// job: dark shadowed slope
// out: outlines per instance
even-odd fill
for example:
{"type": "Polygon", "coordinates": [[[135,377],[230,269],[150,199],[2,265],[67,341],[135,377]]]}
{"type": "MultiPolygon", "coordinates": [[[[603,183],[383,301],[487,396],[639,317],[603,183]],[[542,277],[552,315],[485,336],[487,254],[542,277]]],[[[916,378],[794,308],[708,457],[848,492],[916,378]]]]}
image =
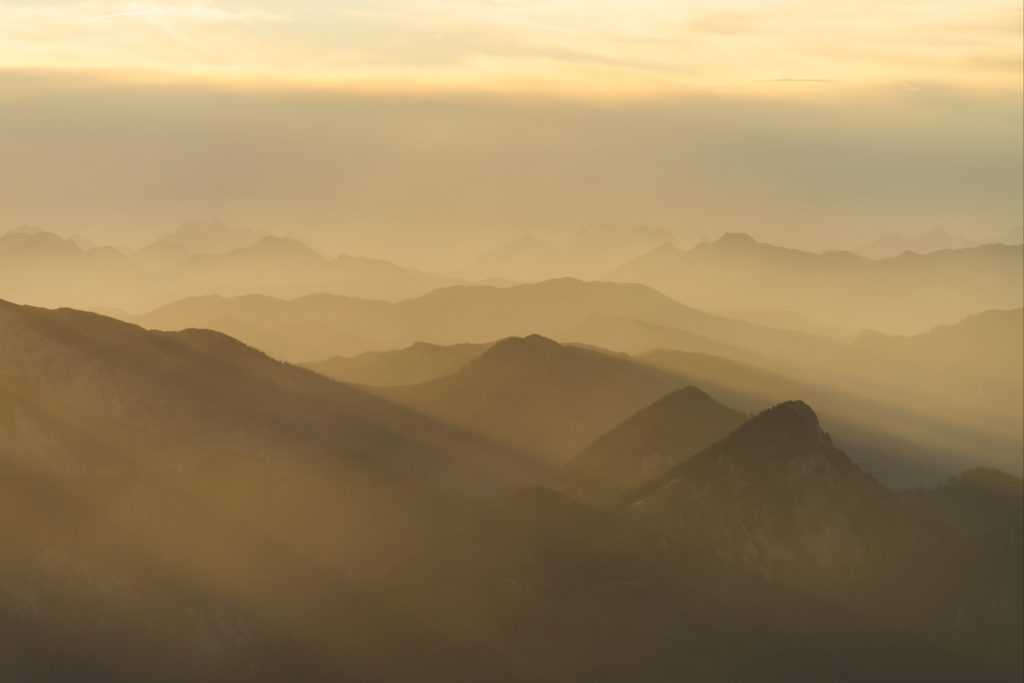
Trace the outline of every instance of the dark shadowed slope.
{"type": "Polygon", "coordinates": [[[999,487],[982,486],[970,497],[971,532],[949,528],[947,520],[964,516],[963,506],[941,490],[904,495],[886,488],[848,460],[821,429],[810,407],[793,401],[763,413],[626,499],[634,505],[594,509],[538,488],[516,495],[416,562],[413,578],[400,589],[416,612],[437,625],[452,642],[470,642],[492,655],[472,669],[491,680],[591,681],[622,677],[658,683],[682,680],[749,682],[973,681],[1010,682],[1020,679],[1020,623],[1019,566],[986,563],[987,553],[1018,547],[1020,481],[1005,477],[999,487]]]}
{"type": "Polygon", "coordinates": [[[679,386],[676,379],[665,373],[638,365],[629,358],[583,348],[564,346],[544,337],[535,336],[505,339],[455,373],[420,385],[382,390],[382,395],[497,442],[534,454],[548,462],[560,463],[605,431],[637,410],[679,386]]]}
{"type": "Polygon", "coordinates": [[[458,344],[447,346],[418,342],[408,347],[394,351],[384,351],[366,352],[354,357],[335,356],[319,362],[303,364],[309,369],[338,381],[382,387],[410,385],[429,381],[455,372],[489,349],[493,344],[458,344]]]}
{"type": "Polygon", "coordinates": [[[735,306],[773,308],[781,306],[826,324],[855,329],[877,329],[900,334],[913,333],[960,319],[979,310],[1015,308],[1024,303],[1024,260],[1021,246],[995,245],[940,251],[925,255],[906,253],[893,258],[874,260],[844,252],[812,253],[764,244],[742,234],[727,234],[716,242],[701,244],[688,251],[665,245],[612,271],[605,279],[646,284],[700,308],[719,309],[735,306]]]}
{"type": "MultiPolygon", "coordinates": [[[[822,430],[813,411],[803,402],[787,402],[765,411],[722,440],[627,497],[627,511],[664,549],[664,561],[705,576],[709,593],[720,589],[738,623],[750,619],[755,629],[774,628],[785,622],[782,603],[771,607],[772,591],[788,589],[790,615],[799,622],[801,609],[822,610],[813,631],[792,624],[780,630],[780,647],[795,650],[781,660],[809,671],[826,662],[829,653],[861,651],[865,666],[885,671],[876,675],[894,681],[915,668],[928,679],[1014,680],[1021,673],[1021,578],[1019,518],[1022,481],[996,473],[980,476],[969,473],[932,492],[901,494],[884,487],[847,458],[822,430]],[[890,646],[913,633],[903,652],[890,646]],[[750,589],[763,590],[764,604],[750,589]],[[875,634],[857,633],[857,623],[875,634]]],[[[835,671],[823,678],[842,680],[844,674],[835,671]]]]}
{"type": "Polygon", "coordinates": [[[747,419],[746,415],[725,407],[696,387],[688,386],[667,395],[629,418],[602,436],[568,462],[552,481],[554,487],[578,499],[595,503],[611,502],[620,495],[661,474],[730,433],[747,419]]]}
{"type": "MultiPolygon", "coordinates": [[[[683,382],[699,386],[727,404],[747,412],[757,412],[773,404],[799,396],[813,403],[853,457],[887,483],[899,486],[915,486],[944,479],[952,473],[983,464],[1020,475],[1022,466],[1020,455],[1024,444],[1020,420],[992,420],[992,406],[979,401],[972,405],[947,400],[957,394],[956,373],[950,370],[950,383],[942,394],[920,399],[908,383],[894,388],[891,380],[864,387],[870,369],[861,361],[836,359],[836,376],[775,373],[750,364],[708,355],[659,350],[639,356],[638,361],[679,376],[683,382]],[[843,379],[859,367],[863,368],[859,381],[843,379]]],[[[944,366],[932,367],[935,383],[944,380],[944,366]]],[[[1011,374],[992,386],[1014,381],[1011,374]]]]}
{"type": "Polygon", "coordinates": [[[668,534],[690,548],[709,553],[773,578],[797,571],[801,580],[837,573],[872,571],[875,558],[864,545],[864,533],[882,530],[896,497],[838,450],[827,433],[823,432],[813,411],[801,401],[792,401],[773,407],[738,428],[735,432],[629,495],[624,503],[649,524],[663,526],[668,534]]]}
{"type": "Polygon", "coordinates": [[[309,456],[418,473],[442,479],[483,477],[476,483],[497,482],[523,465],[503,450],[353,387],[331,381],[309,371],[284,364],[219,333],[197,330],[174,333],[152,332],[102,316],[65,309],[53,311],[1,303],[0,308],[0,379],[6,387],[0,398],[8,406],[0,418],[7,421],[5,454],[27,463],[49,462],[56,469],[72,471],[115,466],[120,458],[141,466],[180,468],[222,452],[258,457],[292,459],[309,456]]]}

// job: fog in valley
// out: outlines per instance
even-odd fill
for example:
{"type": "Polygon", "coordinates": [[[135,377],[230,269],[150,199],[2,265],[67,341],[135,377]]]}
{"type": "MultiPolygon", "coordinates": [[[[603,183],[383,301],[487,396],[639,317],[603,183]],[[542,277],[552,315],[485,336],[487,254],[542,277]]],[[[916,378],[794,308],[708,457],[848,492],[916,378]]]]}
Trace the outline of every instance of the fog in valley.
{"type": "Polygon", "coordinates": [[[1021,681],[1024,671],[1024,158],[1020,9],[950,0],[928,8],[872,1],[855,13],[834,3],[628,3],[300,2],[0,1],[0,382],[0,680],[18,683],[189,681],[808,682],[1021,681]]]}

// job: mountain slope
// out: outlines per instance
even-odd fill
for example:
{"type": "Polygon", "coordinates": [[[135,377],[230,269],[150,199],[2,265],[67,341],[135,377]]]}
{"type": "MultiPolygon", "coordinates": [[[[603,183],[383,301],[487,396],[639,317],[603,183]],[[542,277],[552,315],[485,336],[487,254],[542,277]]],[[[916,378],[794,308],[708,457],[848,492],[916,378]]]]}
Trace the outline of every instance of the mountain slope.
{"type": "Polygon", "coordinates": [[[492,344],[460,344],[445,346],[418,342],[409,347],[394,351],[367,352],[354,357],[336,356],[319,362],[303,364],[309,369],[338,381],[384,387],[418,384],[453,373],[489,349],[492,344]]]}
{"type": "Polygon", "coordinates": [[[0,380],[5,384],[3,420],[9,422],[5,455],[27,464],[59,460],[58,470],[71,472],[101,469],[124,462],[136,467],[181,469],[222,453],[247,454],[252,458],[293,459],[304,457],[328,458],[357,467],[388,468],[443,479],[481,476],[480,485],[492,484],[521,465],[507,452],[364,392],[274,360],[220,333],[198,330],[170,333],[154,332],[97,315],[66,309],[53,311],[0,303],[0,380]]]}
{"type": "Polygon", "coordinates": [[[894,384],[915,393],[920,401],[944,400],[966,415],[974,413],[979,421],[986,418],[1003,423],[1005,429],[1018,430],[1024,407],[1024,309],[1018,308],[1013,310],[980,312],[951,325],[937,327],[924,333],[908,337],[901,337],[864,332],[841,357],[840,365],[863,379],[894,384]],[[948,391],[950,386],[956,386],[955,392],[948,391]]]}
{"type": "MultiPolygon", "coordinates": [[[[343,297],[313,296],[287,301],[250,297],[231,299],[208,297],[180,301],[130,320],[151,328],[211,327],[218,330],[226,321],[251,327],[256,333],[242,340],[269,351],[260,330],[275,338],[274,329],[301,323],[334,326],[339,346],[357,336],[367,340],[366,348],[346,353],[404,347],[418,341],[440,344],[483,343],[507,337],[537,334],[566,341],[600,344],[601,336],[593,343],[579,326],[593,316],[611,316],[669,328],[679,335],[696,335],[710,345],[734,346],[759,356],[803,361],[834,353],[837,343],[809,335],[782,331],[710,315],[685,306],[645,286],[563,279],[510,287],[462,286],[439,289],[420,297],[391,304],[343,297]]],[[[321,352],[327,340],[321,336],[313,339],[296,338],[292,346],[274,355],[298,362],[316,361],[333,354],[321,352]]]]}
{"type": "Polygon", "coordinates": [[[624,503],[647,524],[665,529],[668,537],[685,547],[713,555],[767,577],[809,581],[877,571],[873,533],[899,520],[887,519],[895,503],[893,495],[834,446],[829,435],[822,430],[813,411],[801,401],[791,401],[766,410],[729,435],[628,496],[624,503]]]}
{"type": "Polygon", "coordinates": [[[746,420],[747,416],[725,407],[694,386],[688,386],[669,394],[643,409],[606,433],[570,460],[553,480],[553,486],[566,494],[591,503],[607,503],[624,493],[661,474],[730,433],[746,420]]]}
{"type": "Polygon", "coordinates": [[[628,358],[582,348],[564,346],[544,337],[534,335],[529,337],[505,339],[453,374],[415,386],[380,390],[381,395],[502,444],[519,449],[552,463],[561,463],[607,429],[677,386],[677,380],[666,374],[636,364],[628,358]]]}

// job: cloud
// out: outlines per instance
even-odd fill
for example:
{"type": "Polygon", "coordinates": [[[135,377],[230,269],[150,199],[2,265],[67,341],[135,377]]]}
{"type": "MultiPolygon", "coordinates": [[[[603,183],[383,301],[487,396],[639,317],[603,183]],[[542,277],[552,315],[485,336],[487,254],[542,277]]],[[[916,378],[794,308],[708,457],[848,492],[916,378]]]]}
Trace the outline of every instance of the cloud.
{"type": "Polygon", "coordinates": [[[1019,65],[1022,58],[1020,11],[1007,8],[1001,0],[865,1],[856,4],[821,0],[495,0],[91,0],[59,3],[0,1],[0,66],[100,70],[143,69],[185,77],[246,75],[261,83],[401,88],[537,89],[560,92],[661,93],[692,89],[751,89],[777,80],[779,74],[797,74],[805,81],[836,81],[854,87],[907,82],[931,82],[1020,90],[1019,65]]]}
{"type": "MultiPolygon", "coordinates": [[[[217,24],[222,23],[243,23],[259,21],[284,21],[287,16],[254,9],[230,10],[206,3],[193,2],[185,3],[159,2],[129,2],[116,4],[120,9],[92,17],[88,20],[96,22],[123,19],[139,19],[161,23],[168,22],[185,22],[217,24]]],[[[86,8],[78,8],[79,15],[86,8]]]]}

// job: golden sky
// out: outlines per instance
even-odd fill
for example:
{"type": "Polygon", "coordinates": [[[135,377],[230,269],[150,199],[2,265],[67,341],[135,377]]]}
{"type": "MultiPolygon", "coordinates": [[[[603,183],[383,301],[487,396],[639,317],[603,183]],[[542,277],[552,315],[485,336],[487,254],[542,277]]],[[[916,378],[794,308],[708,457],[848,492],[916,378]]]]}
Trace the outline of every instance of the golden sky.
{"type": "Polygon", "coordinates": [[[531,0],[0,0],[0,69],[66,69],[279,84],[314,84],[407,89],[506,89],[613,94],[672,92],[687,89],[746,91],[921,83],[1020,90],[1023,40],[1021,4],[993,0],[531,0]]]}
{"type": "Polygon", "coordinates": [[[28,223],[101,241],[142,243],[186,219],[219,215],[230,223],[301,236],[325,247],[433,266],[432,258],[458,260],[526,231],[549,237],[592,223],[665,227],[688,239],[740,230],[779,244],[815,248],[860,244],[884,233],[925,231],[938,226],[983,240],[1024,223],[1024,156],[1021,5],[992,0],[287,0],[0,0],[0,150],[0,231],[28,223]]]}

